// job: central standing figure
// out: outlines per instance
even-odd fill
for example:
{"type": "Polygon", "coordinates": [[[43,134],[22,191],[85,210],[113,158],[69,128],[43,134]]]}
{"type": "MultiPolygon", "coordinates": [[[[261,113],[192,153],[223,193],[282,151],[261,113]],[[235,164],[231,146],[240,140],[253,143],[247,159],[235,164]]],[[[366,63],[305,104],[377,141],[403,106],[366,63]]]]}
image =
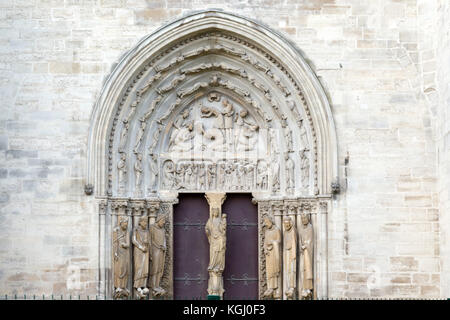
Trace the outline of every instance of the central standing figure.
{"type": "Polygon", "coordinates": [[[208,295],[217,295],[222,296],[224,291],[223,286],[222,272],[224,271],[225,265],[226,237],[226,226],[227,228],[226,214],[222,214],[220,218],[220,208],[212,208],[212,215],[208,220],[205,227],[206,234],[210,245],[210,262],[208,268],[210,275],[208,290],[208,295]]]}

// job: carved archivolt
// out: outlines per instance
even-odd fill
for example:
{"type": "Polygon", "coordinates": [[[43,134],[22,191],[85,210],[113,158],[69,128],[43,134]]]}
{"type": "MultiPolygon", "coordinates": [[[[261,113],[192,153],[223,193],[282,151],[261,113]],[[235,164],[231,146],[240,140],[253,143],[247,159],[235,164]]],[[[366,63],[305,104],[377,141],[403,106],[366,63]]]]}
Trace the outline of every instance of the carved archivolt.
{"type": "MultiPolygon", "coordinates": [[[[319,83],[297,49],[276,32],[245,18],[215,10],[209,10],[182,18],[179,23],[168,25],[142,41],[124,57],[107,80],[94,110],[88,150],[88,183],[92,183],[97,196],[109,199],[111,210],[120,216],[130,214],[136,216],[150,214],[144,203],[150,199],[160,202],[166,213],[166,220],[151,229],[159,247],[163,247],[162,226],[168,232],[165,253],[155,253],[160,259],[156,265],[163,267],[151,274],[154,288],[150,292],[137,278],[134,294],[144,297],[149,294],[157,295],[171,295],[171,265],[171,204],[177,199],[171,198],[179,192],[250,192],[258,195],[259,221],[268,215],[273,215],[276,227],[283,233],[281,219],[285,199],[317,199],[330,196],[332,183],[337,179],[337,159],[334,127],[327,99],[319,83]]],[[[132,220],[127,234],[137,235],[135,243],[145,242],[147,233],[137,220],[132,220]]],[[[267,287],[267,280],[260,276],[260,287],[274,298],[282,297],[272,277],[272,292],[267,287]]],[[[126,296],[123,278],[117,278],[119,297],[126,296]]],[[[260,252],[261,273],[267,265],[265,252],[260,252]]],[[[115,226],[116,238],[125,235],[118,222],[115,226]]],[[[139,246],[135,245],[130,253],[134,257],[139,255],[139,246]]],[[[292,228],[298,231],[299,223],[293,217],[292,228]]],[[[148,224],[155,223],[156,215],[149,218],[148,224]]],[[[264,242],[265,234],[261,231],[259,240],[264,242]]],[[[298,267],[295,272],[297,277],[303,272],[298,267]]],[[[148,267],[144,266],[142,274],[146,274],[148,267]]]]}

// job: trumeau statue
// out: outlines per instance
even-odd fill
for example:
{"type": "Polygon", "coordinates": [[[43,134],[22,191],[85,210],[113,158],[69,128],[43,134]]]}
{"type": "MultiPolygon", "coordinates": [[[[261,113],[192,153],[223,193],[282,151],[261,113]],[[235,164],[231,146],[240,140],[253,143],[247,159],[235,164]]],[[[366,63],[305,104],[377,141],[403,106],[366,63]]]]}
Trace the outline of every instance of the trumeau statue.
{"type": "Polygon", "coordinates": [[[157,217],[157,218],[155,223],[150,226],[150,241],[151,245],[150,256],[151,265],[150,270],[150,279],[152,291],[154,296],[162,296],[167,292],[160,286],[161,279],[164,271],[166,250],[166,233],[164,225],[165,225],[166,218],[163,214],[157,217]]]}
{"type": "Polygon", "coordinates": [[[300,243],[302,274],[301,273],[302,283],[302,289],[301,294],[303,299],[308,299],[312,297],[313,283],[313,254],[314,240],[313,227],[310,221],[310,216],[303,213],[301,216],[302,225],[299,227],[300,243]]]}
{"type": "Polygon", "coordinates": [[[297,253],[297,236],[294,224],[293,226],[291,217],[285,217],[283,221],[284,221],[283,243],[283,262],[285,278],[285,285],[286,297],[289,301],[295,298],[296,283],[297,253]]]}
{"type": "Polygon", "coordinates": [[[128,230],[128,217],[120,217],[118,222],[118,226],[115,227],[113,231],[113,255],[114,263],[113,261],[114,279],[114,298],[116,299],[125,298],[129,296],[129,292],[127,287],[128,283],[128,279],[130,272],[129,262],[130,258],[130,250],[129,252],[130,244],[128,230]]]}
{"type": "Polygon", "coordinates": [[[224,270],[225,266],[226,236],[226,226],[227,228],[226,214],[222,214],[220,218],[220,209],[216,207],[217,208],[212,208],[212,215],[208,220],[205,227],[206,234],[210,245],[210,261],[208,267],[208,271],[210,275],[208,286],[208,295],[217,295],[222,296],[224,291],[222,274],[224,270]]]}
{"type": "Polygon", "coordinates": [[[147,285],[149,269],[149,257],[150,235],[148,229],[148,216],[143,216],[139,218],[139,222],[138,226],[134,229],[132,241],[134,246],[134,282],[133,286],[136,290],[137,297],[143,299],[149,292],[147,285]]]}
{"type": "Polygon", "coordinates": [[[277,299],[281,298],[281,289],[279,286],[279,280],[281,276],[281,254],[280,250],[281,238],[281,233],[279,228],[275,225],[273,220],[269,215],[264,218],[264,225],[265,229],[264,236],[264,249],[266,268],[267,289],[263,295],[264,298],[273,299],[277,299]]]}

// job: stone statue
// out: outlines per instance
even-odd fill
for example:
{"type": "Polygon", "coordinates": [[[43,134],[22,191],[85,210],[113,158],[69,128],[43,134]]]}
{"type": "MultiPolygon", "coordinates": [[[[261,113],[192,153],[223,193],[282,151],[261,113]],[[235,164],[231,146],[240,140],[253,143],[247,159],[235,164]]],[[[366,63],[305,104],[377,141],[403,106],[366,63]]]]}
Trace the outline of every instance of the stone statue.
{"type": "Polygon", "coordinates": [[[293,143],[292,134],[291,130],[287,129],[289,130],[286,130],[286,140],[287,150],[289,151],[293,151],[293,143]]]}
{"type": "Polygon", "coordinates": [[[121,217],[118,222],[118,226],[115,227],[113,231],[113,252],[114,260],[113,265],[114,269],[114,298],[118,299],[129,296],[129,292],[127,287],[128,283],[129,272],[130,251],[129,253],[130,244],[128,230],[128,217],[121,217]]]}
{"type": "Polygon", "coordinates": [[[168,189],[172,189],[174,187],[175,179],[175,166],[173,162],[173,161],[168,160],[170,161],[165,162],[163,175],[164,181],[164,187],[168,189]]]}
{"type": "Polygon", "coordinates": [[[224,121],[224,125],[226,140],[227,145],[229,150],[232,150],[233,142],[233,121],[234,109],[232,104],[226,99],[224,100],[223,100],[222,104],[224,108],[222,112],[222,114],[224,121]]]}
{"type": "Polygon", "coordinates": [[[150,173],[151,171],[150,178],[150,187],[152,191],[155,191],[158,179],[159,173],[158,165],[157,156],[156,154],[151,154],[150,167],[150,173]]]}
{"type": "Polygon", "coordinates": [[[274,223],[272,218],[268,216],[264,216],[264,225],[265,229],[264,236],[264,249],[266,269],[267,290],[264,292],[263,297],[271,299],[277,299],[281,298],[281,289],[279,286],[279,281],[281,274],[281,258],[280,254],[281,234],[280,230],[274,223]]]}
{"type": "Polygon", "coordinates": [[[137,158],[134,166],[135,176],[135,187],[138,193],[142,180],[142,174],[143,170],[142,163],[142,154],[140,153],[138,153],[136,157],[137,158]]]}
{"type": "Polygon", "coordinates": [[[148,216],[143,216],[139,218],[139,222],[138,226],[134,229],[132,242],[134,246],[134,282],[133,287],[136,289],[138,298],[143,299],[149,292],[149,288],[148,290],[147,284],[149,269],[149,255],[150,237],[148,229],[148,216]]]}
{"type": "Polygon", "coordinates": [[[283,247],[283,262],[285,278],[285,284],[286,298],[289,300],[293,300],[295,297],[296,283],[297,247],[297,236],[295,228],[293,225],[291,217],[285,217],[284,220],[283,247]]]}
{"type": "Polygon", "coordinates": [[[213,190],[214,189],[214,185],[216,174],[216,165],[214,164],[211,164],[207,165],[207,178],[208,182],[207,185],[209,190],[213,190]]]}
{"type": "Polygon", "coordinates": [[[200,190],[204,190],[206,186],[206,180],[205,182],[206,176],[206,171],[205,164],[203,163],[201,163],[198,168],[198,189],[200,190]]]}
{"type": "Polygon", "coordinates": [[[226,166],[225,162],[223,162],[218,165],[217,183],[217,189],[224,188],[225,186],[226,166]]]}
{"type": "Polygon", "coordinates": [[[285,156],[286,175],[287,183],[287,192],[292,193],[295,188],[295,174],[294,169],[295,171],[295,166],[294,161],[290,158],[289,153],[286,153],[285,156]]]}
{"type": "Polygon", "coordinates": [[[309,187],[309,171],[310,167],[308,154],[307,154],[309,150],[307,149],[302,149],[300,152],[301,175],[302,187],[305,188],[309,187]]]}
{"type": "Polygon", "coordinates": [[[169,150],[179,152],[186,152],[192,150],[193,147],[192,140],[195,134],[193,130],[194,128],[194,123],[195,122],[191,121],[179,129],[175,129],[172,134],[170,138],[169,146],[169,150]]]}
{"type": "Polygon", "coordinates": [[[155,223],[150,226],[150,244],[151,242],[150,259],[151,263],[150,274],[151,287],[153,291],[153,296],[162,296],[167,292],[160,286],[160,282],[163,275],[165,263],[166,247],[166,238],[165,223],[166,219],[165,215],[161,215],[157,217],[157,218],[155,223]]]}
{"type": "Polygon", "coordinates": [[[273,154],[272,157],[271,175],[272,179],[272,191],[275,192],[279,191],[280,189],[280,165],[278,157],[278,154],[273,154]]]}
{"type": "Polygon", "coordinates": [[[124,152],[126,143],[127,141],[127,136],[129,127],[129,123],[124,121],[124,125],[121,133],[119,145],[119,149],[118,147],[119,152],[124,152]]]}
{"type": "Polygon", "coordinates": [[[120,159],[118,162],[117,169],[118,167],[118,177],[119,189],[124,189],[126,181],[126,175],[127,171],[126,164],[126,155],[125,153],[121,153],[120,155],[120,159]]]}
{"type": "Polygon", "coordinates": [[[265,162],[264,161],[260,161],[258,164],[257,169],[257,188],[260,189],[264,190],[267,189],[267,166],[265,162]]]}
{"type": "Polygon", "coordinates": [[[220,218],[220,209],[216,207],[212,209],[212,214],[208,220],[205,227],[206,234],[210,245],[210,260],[208,269],[210,276],[208,287],[208,295],[217,295],[222,296],[224,291],[222,274],[224,270],[225,266],[226,236],[226,226],[227,228],[226,214],[222,214],[220,218]]]}
{"type": "Polygon", "coordinates": [[[250,122],[247,117],[248,117],[248,113],[246,110],[242,110],[236,115],[235,122],[236,126],[236,130],[235,134],[236,136],[235,145],[236,151],[250,151],[254,149],[256,145],[257,132],[259,128],[259,126],[255,124],[250,122]]]}
{"type": "Polygon", "coordinates": [[[313,283],[313,260],[314,238],[313,227],[310,221],[310,217],[306,214],[302,214],[301,217],[302,226],[299,229],[300,240],[302,275],[301,273],[302,281],[302,289],[301,294],[303,299],[307,299],[312,297],[313,283]]]}
{"type": "Polygon", "coordinates": [[[142,141],[143,136],[145,131],[146,126],[146,122],[145,121],[141,121],[141,123],[136,139],[136,143],[134,148],[134,152],[137,153],[139,148],[142,141]]]}

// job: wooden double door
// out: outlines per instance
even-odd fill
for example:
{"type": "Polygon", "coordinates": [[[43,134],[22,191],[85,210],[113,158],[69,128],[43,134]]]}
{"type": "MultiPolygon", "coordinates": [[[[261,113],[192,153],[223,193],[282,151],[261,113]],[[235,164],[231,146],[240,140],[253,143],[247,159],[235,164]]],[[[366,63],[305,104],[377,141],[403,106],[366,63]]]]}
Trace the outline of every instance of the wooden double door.
{"type": "MultiPolygon", "coordinates": [[[[197,193],[193,194],[179,194],[179,202],[174,209],[174,299],[206,299],[207,295],[208,280],[209,246],[205,231],[205,225],[209,217],[209,206],[204,194],[197,193]]],[[[224,300],[243,299],[258,299],[258,227],[257,206],[251,203],[252,196],[247,194],[228,193],[222,208],[222,212],[227,214],[227,241],[226,246],[225,269],[223,275],[225,293],[224,291],[224,300]]]]}

